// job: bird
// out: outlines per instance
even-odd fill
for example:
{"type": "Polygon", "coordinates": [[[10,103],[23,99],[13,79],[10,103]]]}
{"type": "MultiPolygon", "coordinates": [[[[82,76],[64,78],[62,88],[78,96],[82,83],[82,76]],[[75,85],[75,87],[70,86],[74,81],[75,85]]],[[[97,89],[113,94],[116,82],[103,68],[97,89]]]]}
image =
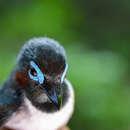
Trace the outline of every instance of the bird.
{"type": "Polygon", "coordinates": [[[73,114],[75,101],[74,100],[74,91],[72,85],[66,77],[68,70],[68,64],[65,50],[64,49],[59,42],[53,39],[46,37],[37,37],[29,40],[24,44],[20,51],[18,57],[17,55],[16,63],[12,71],[7,78],[3,83],[0,88],[0,130],[66,130],[70,129],[66,126],[73,114]]]}

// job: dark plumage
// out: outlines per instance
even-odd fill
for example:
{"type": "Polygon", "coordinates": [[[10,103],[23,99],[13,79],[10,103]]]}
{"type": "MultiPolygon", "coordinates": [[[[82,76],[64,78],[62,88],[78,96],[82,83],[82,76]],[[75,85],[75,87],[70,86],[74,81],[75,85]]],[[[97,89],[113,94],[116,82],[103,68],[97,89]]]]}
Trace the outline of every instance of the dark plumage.
{"type": "Polygon", "coordinates": [[[30,119],[29,114],[30,112],[32,120],[37,123],[37,124],[31,123],[34,125],[34,129],[41,130],[45,129],[48,130],[52,130],[52,128],[57,129],[61,127],[66,124],[70,117],[72,113],[74,100],[73,91],[70,85],[67,80],[63,80],[65,77],[68,65],[67,64],[66,56],[65,52],[63,48],[57,41],[47,38],[34,38],[27,42],[22,48],[17,59],[16,65],[14,69],[7,80],[4,82],[0,91],[0,126],[5,126],[11,128],[23,130],[28,130],[33,129],[29,125],[30,121],[26,126],[29,128],[22,129],[22,123],[26,120],[30,119]],[[27,116],[25,120],[21,119],[18,123],[14,123],[18,119],[20,114],[27,116]],[[61,121],[58,122],[61,124],[54,123],[55,119],[59,118],[61,117],[61,121]],[[53,119],[52,126],[47,125],[48,121],[46,121],[46,116],[49,121],[50,119],[50,124],[53,119]],[[41,121],[46,123],[37,125],[41,121]],[[63,121],[61,115],[64,114],[63,121]],[[40,118],[38,123],[36,118],[40,118]],[[42,127],[38,126],[42,125],[42,127]]]}

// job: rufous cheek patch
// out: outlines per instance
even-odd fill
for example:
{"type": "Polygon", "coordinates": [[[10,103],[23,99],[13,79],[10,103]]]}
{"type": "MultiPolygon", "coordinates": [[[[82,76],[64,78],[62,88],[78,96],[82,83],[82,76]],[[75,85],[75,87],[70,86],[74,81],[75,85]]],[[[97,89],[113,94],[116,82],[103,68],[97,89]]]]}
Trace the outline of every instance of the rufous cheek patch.
{"type": "Polygon", "coordinates": [[[18,70],[15,74],[15,78],[18,83],[22,86],[23,86],[27,83],[28,79],[28,77],[26,73],[25,74],[21,72],[18,72],[18,70]]]}

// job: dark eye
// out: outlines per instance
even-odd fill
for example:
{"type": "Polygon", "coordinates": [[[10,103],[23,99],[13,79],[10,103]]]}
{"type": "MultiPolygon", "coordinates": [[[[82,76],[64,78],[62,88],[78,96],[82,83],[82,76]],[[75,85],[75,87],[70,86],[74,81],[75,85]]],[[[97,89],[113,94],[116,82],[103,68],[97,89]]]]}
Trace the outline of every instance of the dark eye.
{"type": "Polygon", "coordinates": [[[33,68],[31,68],[30,71],[31,75],[36,76],[37,76],[37,73],[35,69],[33,68]]]}
{"type": "Polygon", "coordinates": [[[28,74],[30,78],[31,79],[37,81],[41,84],[43,84],[44,80],[44,76],[40,69],[39,68],[35,63],[34,61],[30,61],[30,69],[28,70],[28,74]]]}

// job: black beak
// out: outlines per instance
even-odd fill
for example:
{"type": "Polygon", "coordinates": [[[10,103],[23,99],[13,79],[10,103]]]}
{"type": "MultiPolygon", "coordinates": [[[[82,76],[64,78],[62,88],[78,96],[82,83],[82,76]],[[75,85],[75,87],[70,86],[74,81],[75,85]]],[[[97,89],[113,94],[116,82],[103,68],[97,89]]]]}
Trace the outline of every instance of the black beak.
{"type": "Polygon", "coordinates": [[[60,109],[62,104],[62,100],[60,96],[59,98],[57,95],[55,86],[50,87],[52,86],[48,87],[42,87],[42,88],[45,92],[54,105],[59,109],[60,109]]]}

